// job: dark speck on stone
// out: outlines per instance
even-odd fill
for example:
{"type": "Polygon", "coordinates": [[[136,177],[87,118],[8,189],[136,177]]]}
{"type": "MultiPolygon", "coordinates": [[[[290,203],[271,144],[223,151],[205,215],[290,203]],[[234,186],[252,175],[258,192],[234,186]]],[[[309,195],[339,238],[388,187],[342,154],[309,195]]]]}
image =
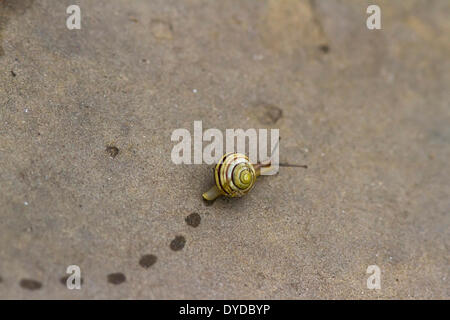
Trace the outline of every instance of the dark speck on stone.
{"type": "Polygon", "coordinates": [[[147,269],[156,263],[158,257],[152,254],[148,254],[142,256],[139,262],[140,266],[147,269]]]}
{"type": "Polygon", "coordinates": [[[184,237],[182,236],[177,236],[171,241],[170,246],[170,248],[174,251],[178,251],[183,249],[185,245],[186,241],[184,237]]]}
{"type": "Polygon", "coordinates": [[[22,279],[20,282],[20,286],[25,289],[30,290],[36,290],[41,289],[42,285],[41,282],[35,280],[29,279],[22,279]]]}
{"type": "Polygon", "coordinates": [[[108,275],[107,278],[108,282],[112,284],[117,285],[122,283],[126,281],[126,278],[124,274],[119,272],[120,273],[113,273],[108,275]]]}
{"type": "Polygon", "coordinates": [[[106,147],[106,151],[110,156],[111,158],[115,158],[119,153],[119,149],[117,147],[113,146],[108,146],[106,147]]]}
{"type": "Polygon", "coordinates": [[[201,218],[199,214],[197,213],[193,213],[189,215],[188,215],[185,220],[188,225],[195,228],[199,226],[201,221],[201,218]]]}
{"type": "Polygon", "coordinates": [[[319,49],[324,53],[328,53],[329,51],[330,50],[328,45],[323,45],[319,46],[319,49]]]}

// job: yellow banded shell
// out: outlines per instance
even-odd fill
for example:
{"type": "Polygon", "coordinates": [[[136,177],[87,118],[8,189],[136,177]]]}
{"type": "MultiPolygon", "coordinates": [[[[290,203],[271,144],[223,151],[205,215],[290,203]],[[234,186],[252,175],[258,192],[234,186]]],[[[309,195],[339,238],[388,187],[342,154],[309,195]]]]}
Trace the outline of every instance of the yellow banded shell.
{"type": "Polygon", "coordinates": [[[254,186],[256,179],[256,172],[254,166],[249,161],[248,157],[239,153],[229,153],[224,155],[215,168],[215,183],[221,194],[230,197],[241,197],[250,191],[254,186]]]}

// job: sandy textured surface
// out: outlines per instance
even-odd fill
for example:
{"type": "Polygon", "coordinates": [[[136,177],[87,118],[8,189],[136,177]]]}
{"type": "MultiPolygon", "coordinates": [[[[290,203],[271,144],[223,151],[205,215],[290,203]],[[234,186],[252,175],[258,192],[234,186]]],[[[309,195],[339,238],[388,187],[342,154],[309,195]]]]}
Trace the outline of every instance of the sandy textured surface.
{"type": "Polygon", "coordinates": [[[382,8],[382,30],[369,31],[366,27],[368,1],[266,1],[78,0],[82,13],[82,30],[67,30],[65,10],[72,0],[0,0],[0,298],[400,298],[450,298],[449,271],[450,222],[450,1],[371,1],[382,8]],[[203,128],[280,128],[282,161],[309,165],[308,169],[283,167],[277,176],[261,178],[250,195],[238,200],[221,199],[207,207],[200,196],[212,183],[210,165],[173,165],[170,158],[172,131],[177,128],[193,128],[193,120],[203,120],[203,128]],[[68,264],[80,265],[84,284],[81,291],[68,291],[61,282],[68,264]],[[367,266],[375,264],[381,268],[381,290],[367,290],[367,266]]]}

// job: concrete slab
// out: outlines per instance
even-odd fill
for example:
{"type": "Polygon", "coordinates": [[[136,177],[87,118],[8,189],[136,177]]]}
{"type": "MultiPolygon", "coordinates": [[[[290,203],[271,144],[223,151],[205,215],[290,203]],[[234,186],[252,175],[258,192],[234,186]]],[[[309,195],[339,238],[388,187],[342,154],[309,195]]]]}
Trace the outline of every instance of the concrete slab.
{"type": "Polygon", "coordinates": [[[116,0],[76,1],[82,11],[82,30],[66,29],[66,9],[73,1],[0,0],[0,298],[91,298],[169,298],[376,299],[449,298],[450,120],[449,1],[296,1],[116,0]],[[277,176],[261,178],[252,192],[239,200],[221,199],[207,207],[200,196],[212,184],[211,165],[174,165],[171,161],[171,132],[178,127],[192,130],[194,120],[203,120],[203,128],[279,128],[281,161],[308,165],[308,169],[283,167],[277,176]],[[68,290],[64,285],[66,266],[74,264],[82,268],[83,290],[68,290]],[[382,11],[382,30],[366,29],[367,5],[378,4],[382,11]],[[367,290],[368,265],[378,265],[381,270],[381,290],[367,290]]]}

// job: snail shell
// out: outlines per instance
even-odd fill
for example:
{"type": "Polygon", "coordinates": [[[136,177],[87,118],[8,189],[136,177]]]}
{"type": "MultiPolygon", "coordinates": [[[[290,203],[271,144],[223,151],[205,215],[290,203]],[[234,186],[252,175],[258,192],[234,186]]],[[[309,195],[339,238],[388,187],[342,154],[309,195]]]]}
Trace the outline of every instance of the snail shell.
{"type": "Polygon", "coordinates": [[[255,184],[257,175],[254,167],[250,162],[247,156],[239,153],[228,153],[223,156],[214,169],[215,181],[217,187],[220,193],[229,197],[241,197],[250,191],[255,184]]]}

